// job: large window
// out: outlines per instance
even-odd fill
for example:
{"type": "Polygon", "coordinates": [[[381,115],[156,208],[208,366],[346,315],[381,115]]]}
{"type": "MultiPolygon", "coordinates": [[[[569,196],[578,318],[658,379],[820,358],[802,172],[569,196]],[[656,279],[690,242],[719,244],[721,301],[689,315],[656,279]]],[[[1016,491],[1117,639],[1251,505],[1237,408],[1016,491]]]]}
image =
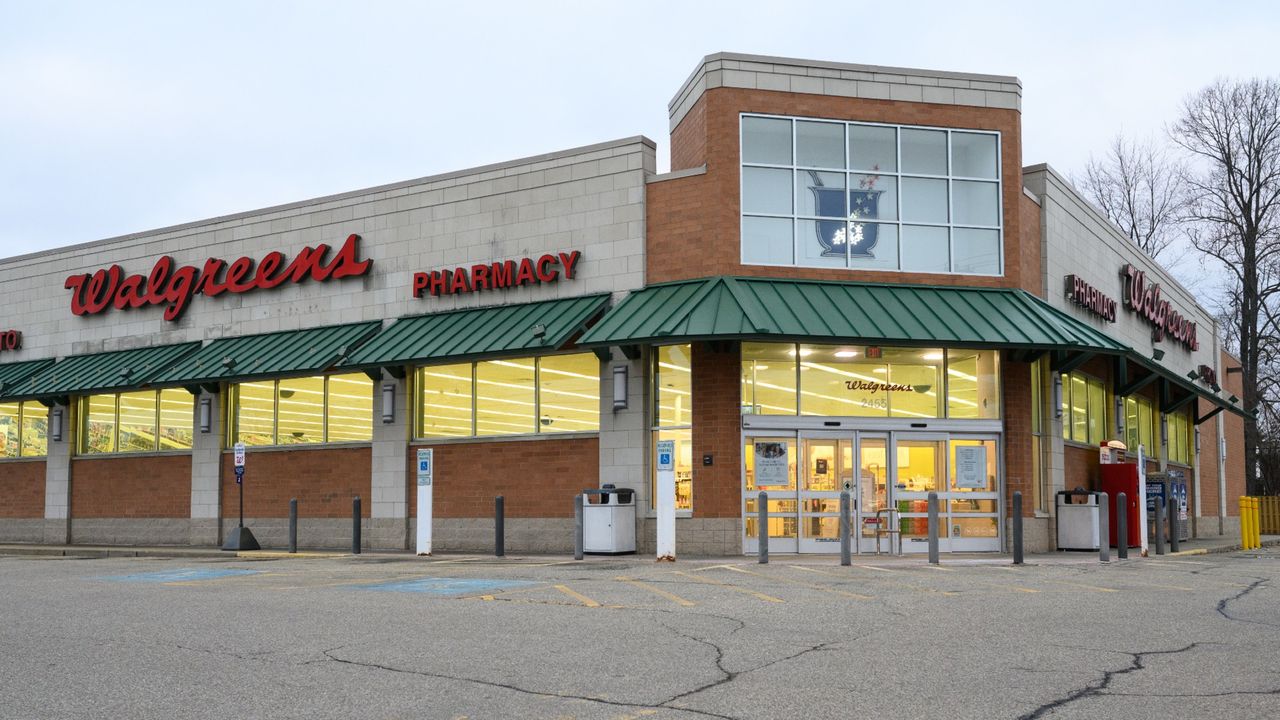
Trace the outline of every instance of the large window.
{"type": "Polygon", "coordinates": [[[657,443],[664,440],[673,440],[675,448],[676,508],[682,511],[692,511],[692,378],[691,345],[659,346],[654,349],[652,375],[653,380],[654,426],[652,432],[651,463],[654,484],[650,494],[651,506],[656,506],[656,453],[657,443]]]}
{"type": "Polygon", "coordinates": [[[1108,438],[1107,423],[1108,406],[1106,389],[1102,380],[1078,372],[1062,373],[1062,401],[1063,435],[1064,440],[1097,446],[1108,438]]]}
{"type": "Polygon", "coordinates": [[[1192,431],[1193,427],[1187,409],[1181,409],[1166,415],[1168,442],[1168,458],[1170,462],[1185,465],[1191,465],[1193,457],[1194,444],[1192,431]]]}
{"type": "Polygon", "coordinates": [[[33,402],[14,402],[12,403],[0,403],[0,458],[42,457],[47,455],[47,425],[48,411],[43,405],[33,402]]]}
{"type": "Polygon", "coordinates": [[[1158,415],[1151,400],[1141,396],[1130,396],[1125,399],[1126,426],[1126,444],[1129,452],[1136,454],[1139,445],[1143,446],[1146,457],[1158,458],[1160,454],[1158,424],[1158,415]]]}
{"type": "Polygon", "coordinates": [[[194,397],[184,389],[164,389],[88,396],[80,400],[79,413],[80,420],[79,451],[83,454],[102,454],[144,452],[180,451],[192,449],[194,397]]]}
{"type": "Polygon", "coordinates": [[[743,263],[992,275],[1002,274],[1002,226],[999,133],[749,115],[741,116],[741,234],[743,263]]]}
{"type": "Polygon", "coordinates": [[[996,419],[1000,417],[998,351],[763,343],[742,343],[742,410],[743,414],[876,417],[996,419]]]}
{"type": "Polygon", "coordinates": [[[240,383],[232,386],[230,396],[232,419],[228,440],[251,446],[297,445],[344,442],[366,442],[372,439],[372,403],[373,381],[364,374],[357,373],[240,383]]]}
{"type": "Polygon", "coordinates": [[[1036,511],[1048,512],[1048,505],[1051,492],[1047,487],[1048,476],[1045,459],[1047,448],[1046,438],[1050,435],[1046,415],[1045,389],[1048,382],[1049,364],[1047,358],[1042,357],[1034,361],[1030,367],[1030,376],[1032,400],[1031,430],[1032,452],[1032,476],[1033,506],[1036,511]]]}
{"type": "Polygon", "coordinates": [[[600,411],[600,363],[592,353],[495,360],[423,367],[416,372],[417,402],[416,436],[422,438],[447,438],[578,432],[598,432],[600,411]]]}

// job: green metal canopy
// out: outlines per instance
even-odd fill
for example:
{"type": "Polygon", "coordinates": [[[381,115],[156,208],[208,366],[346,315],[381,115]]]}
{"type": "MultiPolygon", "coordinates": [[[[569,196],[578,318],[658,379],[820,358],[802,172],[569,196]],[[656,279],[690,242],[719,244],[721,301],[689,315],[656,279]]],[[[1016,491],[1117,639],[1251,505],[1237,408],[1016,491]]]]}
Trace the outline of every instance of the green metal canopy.
{"type": "Polygon", "coordinates": [[[227,380],[245,380],[263,377],[309,374],[328,369],[350,354],[354,349],[377,332],[381,325],[380,320],[358,323],[217,339],[210,342],[199,351],[185,357],[153,378],[151,385],[181,385],[190,387],[227,380]]]}
{"type": "Polygon", "coordinates": [[[609,299],[609,294],[596,294],[555,300],[460,310],[401,318],[363,346],[344,363],[343,367],[359,368],[392,367],[416,362],[471,359],[489,356],[523,354],[562,347],[603,310],[609,299]]]}
{"type": "Polygon", "coordinates": [[[134,389],[148,385],[155,376],[198,348],[199,342],[185,343],[66,357],[20,383],[13,391],[6,390],[5,395],[42,399],[102,392],[112,392],[134,389]]]}
{"type": "Polygon", "coordinates": [[[820,342],[854,340],[877,343],[1087,351],[1123,355],[1129,348],[1020,289],[957,287],[723,277],[654,285],[632,293],[582,337],[580,346],[630,345],[693,340],[761,339],[820,342]]]}
{"type": "Polygon", "coordinates": [[[0,365],[0,401],[21,398],[20,388],[24,387],[23,382],[35,374],[45,369],[54,363],[54,359],[42,359],[4,364],[0,365]]]}

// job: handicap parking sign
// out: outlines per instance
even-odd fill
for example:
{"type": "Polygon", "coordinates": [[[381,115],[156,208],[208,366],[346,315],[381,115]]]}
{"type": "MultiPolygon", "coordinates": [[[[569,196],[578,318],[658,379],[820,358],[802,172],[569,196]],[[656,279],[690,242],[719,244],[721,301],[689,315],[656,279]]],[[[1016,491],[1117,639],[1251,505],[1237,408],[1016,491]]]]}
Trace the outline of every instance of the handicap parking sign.
{"type": "Polygon", "coordinates": [[[673,458],[674,452],[674,442],[668,440],[659,442],[656,449],[658,470],[674,470],[673,458]]]}

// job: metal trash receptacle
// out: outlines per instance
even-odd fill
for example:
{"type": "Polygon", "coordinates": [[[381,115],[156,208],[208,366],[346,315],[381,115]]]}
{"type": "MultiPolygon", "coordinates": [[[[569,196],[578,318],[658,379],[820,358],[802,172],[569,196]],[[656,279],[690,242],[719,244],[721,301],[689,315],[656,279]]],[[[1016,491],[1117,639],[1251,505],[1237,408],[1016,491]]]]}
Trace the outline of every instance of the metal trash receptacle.
{"type": "Polygon", "coordinates": [[[1096,551],[1100,549],[1100,525],[1098,497],[1095,493],[1081,490],[1060,491],[1056,494],[1057,550],[1071,550],[1096,551]],[[1084,499],[1082,503],[1071,503],[1072,498],[1084,499]]]}
{"type": "Polygon", "coordinates": [[[583,552],[593,554],[624,554],[636,552],[636,514],[635,491],[630,488],[616,488],[610,484],[598,489],[583,490],[583,552]]]}

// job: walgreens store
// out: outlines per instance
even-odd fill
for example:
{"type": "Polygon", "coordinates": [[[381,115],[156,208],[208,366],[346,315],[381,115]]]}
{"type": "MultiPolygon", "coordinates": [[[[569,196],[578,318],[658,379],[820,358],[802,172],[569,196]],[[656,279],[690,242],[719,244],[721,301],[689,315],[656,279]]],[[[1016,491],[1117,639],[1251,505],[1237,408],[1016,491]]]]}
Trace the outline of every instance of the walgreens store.
{"type": "Polygon", "coordinates": [[[1029,548],[1051,548],[1056,490],[1097,486],[1098,443],[1118,438],[1144,444],[1153,468],[1185,473],[1198,534],[1230,532],[1232,498],[1244,489],[1238,454],[1224,451],[1240,433],[1230,371],[1210,315],[1091,209],[1048,166],[1021,167],[1020,84],[1015,78],[722,54],[705,57],[671,101],[671,172],[657,175],[654,142],[636,137],[0,261],[0,286],[12,330],[0,336],[0,542],[218,545],[237,524],[238,499],[231,447],[245,444],[244,517],[264,546],[284,545],[290,498],[298,499],[302,546],[339,547],[349,543],[352,497],[362,498],[364,544],[376,549],[411,549],[416,528],[416,451],[432,448],[434,550],[491,549],[493,497],[505,496],[509,550],[562,553],[572,548],[573,494],[606,483],[637,489],[639,550],[655,550],[656,442],[675,442],[676,549],[682,554],[742,554],[756,549],[755,493],[770,492],[772,552],[838,551],[838,493],[854,493],[859,551],[875,552],[877,526],[898,529],[895,551],[923,551],[924,499],[933,490],[943,499],[944,550],[1002,551],[1013,491],[1024,493],[1029,548]],[[1136,268],[1145,282],[1128,302],[1136,268]]]}

